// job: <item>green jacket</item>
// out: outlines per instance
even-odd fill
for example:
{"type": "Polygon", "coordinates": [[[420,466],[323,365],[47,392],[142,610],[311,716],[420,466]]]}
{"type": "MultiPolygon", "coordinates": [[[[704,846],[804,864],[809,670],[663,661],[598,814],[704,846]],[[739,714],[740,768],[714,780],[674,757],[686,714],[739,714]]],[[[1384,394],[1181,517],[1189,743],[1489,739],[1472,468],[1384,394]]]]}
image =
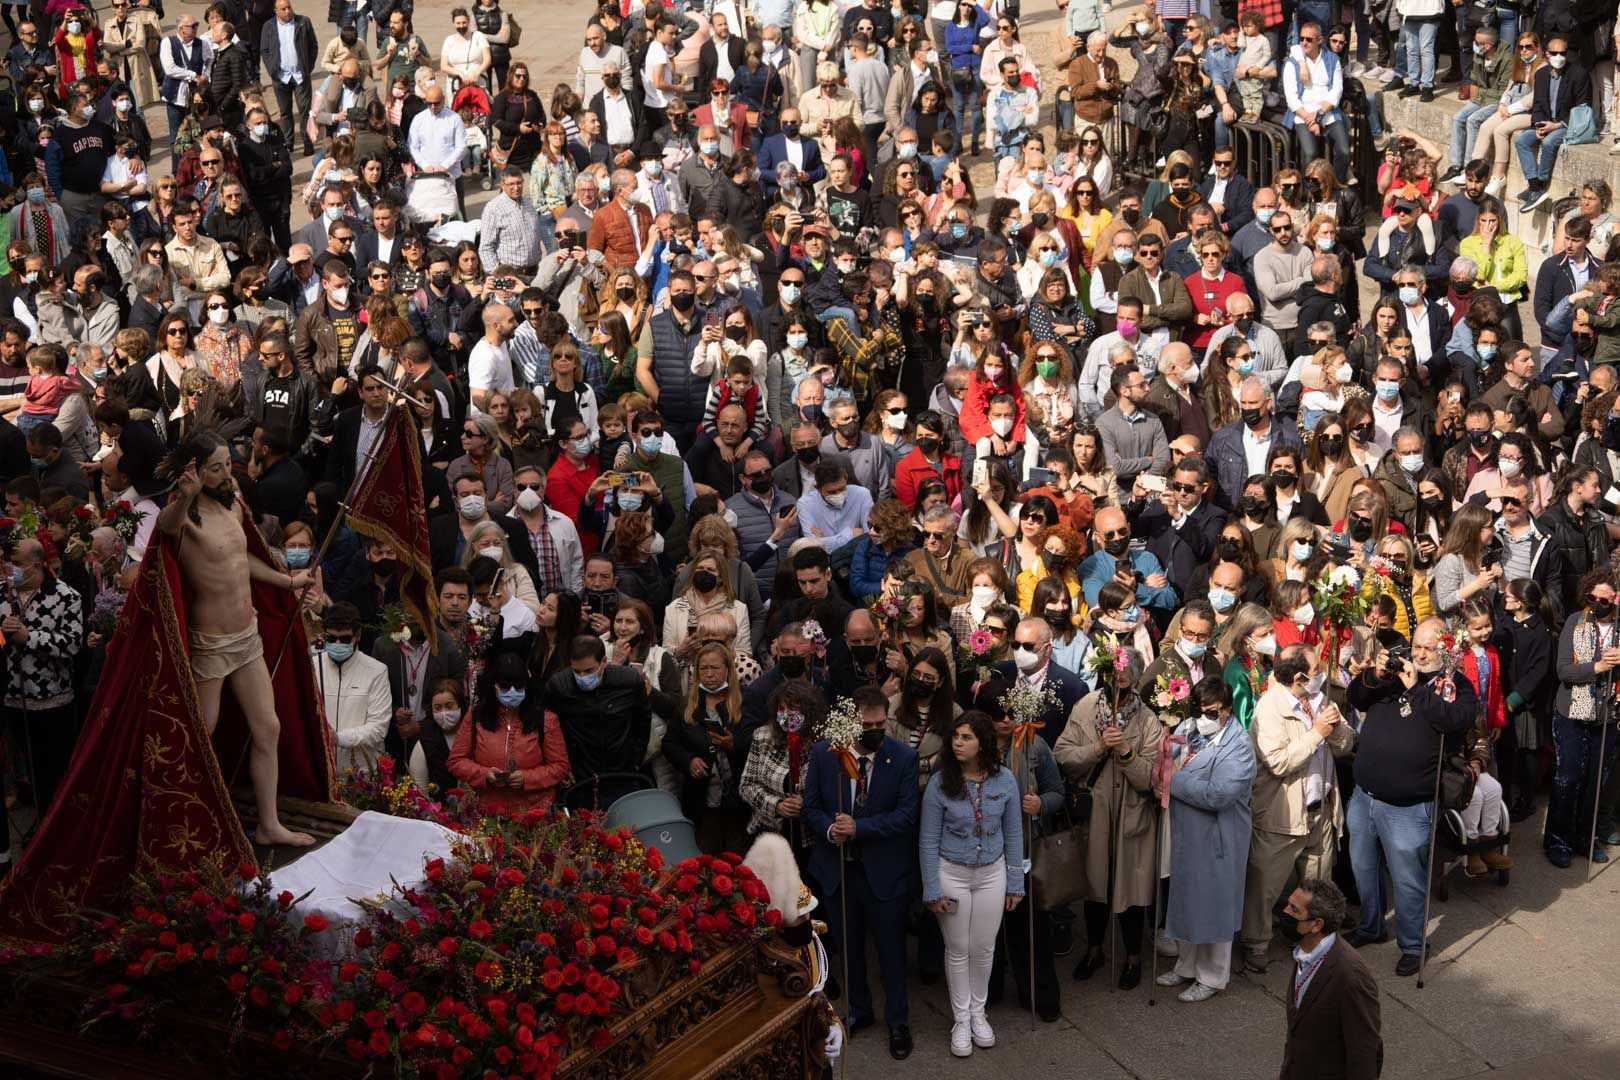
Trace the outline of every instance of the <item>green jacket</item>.
{"type": "Polygon", "coordinates": [[[1498,105],[1509,83],[1515,58],[1514,51],[1509,45],[1500,42],[1484,55],[1472,54],[1469,80],[1473,87],[1472,102],[1481,107],[1498,105]]]}

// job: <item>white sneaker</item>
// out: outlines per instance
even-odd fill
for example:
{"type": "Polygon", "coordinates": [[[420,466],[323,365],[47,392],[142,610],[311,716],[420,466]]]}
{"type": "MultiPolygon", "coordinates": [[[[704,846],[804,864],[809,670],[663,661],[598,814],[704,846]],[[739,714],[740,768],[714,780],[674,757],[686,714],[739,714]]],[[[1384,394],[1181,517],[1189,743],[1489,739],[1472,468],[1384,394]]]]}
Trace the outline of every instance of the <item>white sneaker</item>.
{"type": "Polygon", "coordinates": [[[1167,940],[1161,936],[1156,940],[1155,944],[1156,952],[1160,957],[1169,958],[1175,958],[1179,956],[1179,951],[1175,943],[1167,940]]]}
{"type": "Polygon", "coordinates": [[[1488,183],[1485,189],[1485,194],[1494,198],[1499,196],[1505,186],[1506,176],[1494,176],[1488,183]]]}
{"type": "Polygon", "coordinates": [[[1370,73],[1370,70],[1366,64],[1360,61],[1352,61],[1349,66],[1349,73],[1351,77],[1359,78],[1370,73]]]}
{"type": "Polygon", "coordinates": [[[996,1041],[995,1033],[983,1013],[971,1017],[969,1025],[972,1043],[977,1047],[987,1049],[993,1047],[996,1041]]]}
{"type": "Polygon", "coordinates": [[[951,1035],[951,1051],[954,1056],[965,1058],[971,1056],[973,1049],[973,1044],[969,1023],[955,1023],[952,1028],[951,1035]]]}
{"type": "Polygon", "coordinates": [[[1155,980],[1156,985],[1163,987],[1175,987],[1183,984],[1187,979],[1173,971],[1168,971],[1157,976],[1155,980]]]}
{"type": "Polygon", "coordinates": [[[1208,1000],[1219,992],[1199,982],[1195,982],[1177,996],[1178,1000],[1185,1003],[1196,1003],[1208,1000]]]}

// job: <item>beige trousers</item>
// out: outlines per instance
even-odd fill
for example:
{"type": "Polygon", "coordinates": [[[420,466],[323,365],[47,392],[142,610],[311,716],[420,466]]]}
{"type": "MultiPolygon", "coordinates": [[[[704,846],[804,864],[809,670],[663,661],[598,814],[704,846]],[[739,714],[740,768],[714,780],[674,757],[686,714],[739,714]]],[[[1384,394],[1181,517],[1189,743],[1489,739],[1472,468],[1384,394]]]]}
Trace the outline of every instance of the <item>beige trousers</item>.
{"type": "Polygon", "coordinates": [[[1272,935],[1272,911],[1276,902],[1290,885],[1309,878],[1331,879],[1336,853],[1336,832],[1328,814],[1320,813],[1307,834],[1298,836],[1255,830],[1252,836],[1247,870],[1242,929],[1239,937],[1246,952],[1263,952],[1268,948],[1272,935]]]}
{"type": "Polygon", "coordinates": [[[1471,150],[1471,158],[1481,158],[1493,162],[1504,172],[1513,164],[1511,140],[1514,135],[1530,126],[1530,113],[1526,111],[1504,119],[1494,114],[1480,126],[1475,144],[1471,150]]]}

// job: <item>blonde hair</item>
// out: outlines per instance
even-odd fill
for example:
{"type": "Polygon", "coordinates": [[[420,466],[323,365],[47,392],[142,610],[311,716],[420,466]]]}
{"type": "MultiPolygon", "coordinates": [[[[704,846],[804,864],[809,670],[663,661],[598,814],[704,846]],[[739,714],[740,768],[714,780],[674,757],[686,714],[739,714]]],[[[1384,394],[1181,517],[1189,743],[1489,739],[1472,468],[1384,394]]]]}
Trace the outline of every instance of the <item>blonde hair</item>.
{"type": "MultiPolygon", "coordinates": [[[[727,607],[736,602],[736,597],[728,568],[728,559],[723,549],[708,547],[698,551],[691,557],[690,568],[693,575],[703,561],[713,561],[717,580],[717,588],[725,598],[727,607]]],[[[688,596],[696,591],[689,573],[687,592],[688,596]]]]}
{"type": "Polygon", "coordinates": [[[683,722],[687,724],[697,723],[702,697],[702,691],[699,685],[698,667],[704,657],[713,654],[723,656],[727,671],[727,685],[724,704],[726,726],[735,729],[742,722],[742,699],[734,656],[730,648],[724,644],[711,643],[698,648],[691,661],[691,676],[685,699],[683,711],[683,722]]]}

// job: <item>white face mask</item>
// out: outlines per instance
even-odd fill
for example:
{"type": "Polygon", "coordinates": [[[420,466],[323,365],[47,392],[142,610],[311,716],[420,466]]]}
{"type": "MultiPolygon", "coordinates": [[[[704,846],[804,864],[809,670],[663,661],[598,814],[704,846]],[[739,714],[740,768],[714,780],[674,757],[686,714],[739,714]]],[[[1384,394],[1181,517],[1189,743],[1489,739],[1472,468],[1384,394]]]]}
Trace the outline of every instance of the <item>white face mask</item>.
{"type": "Polygon", "coordinates": [[[1276,638],[1274,634],[1257,640],[1253,648],[1257,654],[1268,657],[1275,656],[1278,648],[1276,638]]]}
{"type": "Polygon", "coordinates": [[[1000,437],[1005,438],[1009,436],[1013,428],[1014,422],[1012,418],[1000,417],[991,421],[992,430],[1000,437]]]}
{"type": "Polygon", "coordinates": [[[520,510],[527,513],[538,509],[542,502],[542,496],[537,492],[531,489],[525,489],[517,495],[516,504],[520,510]]]}
{"type": "Polygon", "coordinates": [[[1302,627],[1313,622],[1316,614],[1313,604],[1307,602],[1291,612],[1291,619],[1297,624],[1302,627]]]}
{"type": "Polygon", "coordinates": [[[444,732],[453,731],[460,723],[460,714],[454,710],[445,710],[443,711],[434,711],[432,715],[434,720],[444,732]]]}
{"type": "Polygon", "coordinates": [[[1515,459],[1499,459],[1498,464],[1500,473],[1504,478],[1509,479],[1516,478],[1522,472],[1522,463],[1515,459]]]}
{"type": "Polygon", "coordinates": [[[479,548],[477,553],[481,556],[493,559],[501,562],[504,552],[503,548],[497,545],[492,545],[479,548]]]}
{"type": "Polygon", "coordinates": [[[328,297],[333,304],[340,308],[346,307],[348,298],[349,291],[347,287],[334,287],[328,289],[328,297]]]}
{"type": "Polygon", "coordinates": [[[1307,690],[1312,696],[1322,693],[1326,684],[1327,676],[1325,672],[1320,672],[1310,677],[1307,684],[1307,690]]]}
{"type": "Polygon", "coordinates": [[[1138,37],[1146,37],[1151,29],[1151,22],[1140,20],[1134,24],[1134,28],[1138,37]]]}
{"type": "Polygon", "coordinates": [[[899,431],[904,429],[907,419],[907,414],[903,412],[900,413],[888,414],[885,421],[890,430],[899,431]]]}
{"type": "Polygon", "coordinates": [[[481,495],[468,495],[461,498],[458,503],[458,510],[465,519],[475,520],[483,516],[486,507],[485,498],[481,495]]]}
{"type": "Polygon", "coordinates": [[[223,325],[228,322],[230,314],[228,309],[221,308],[208,310],[208,317],[211,322],[217,325],[223,325]]]}
{"type": "Polygon", "coordinates": [[[837,493],[824,496],[826,503],[834,509],[840,509],[844,506],[847,495],[847,492],[841,491],[837,493]]]}
{"type": "Polygon", "coordinates": [[[1199,734],[1206,738],[1211,738],[1219,732],[1224,724],[1217,718],[1209,718],[1200,714],[1195,721],[1195,725],[1199,734]]]}
{"type": "Polygon", "coordinates": [[[990,586],[974,586],[971,590],[972,606],[982,610],[994,603],[999,594],[998,590],[990,586]]]}
{"type": "Polygon", "coordinates": [[[1013,659],[1019,671],[1025,674],[1030,674],[1040,667],[1042,660],[1039,650],[1033,652],[1022,648],[1016,648],[1013,653],[1013,659]]]}

